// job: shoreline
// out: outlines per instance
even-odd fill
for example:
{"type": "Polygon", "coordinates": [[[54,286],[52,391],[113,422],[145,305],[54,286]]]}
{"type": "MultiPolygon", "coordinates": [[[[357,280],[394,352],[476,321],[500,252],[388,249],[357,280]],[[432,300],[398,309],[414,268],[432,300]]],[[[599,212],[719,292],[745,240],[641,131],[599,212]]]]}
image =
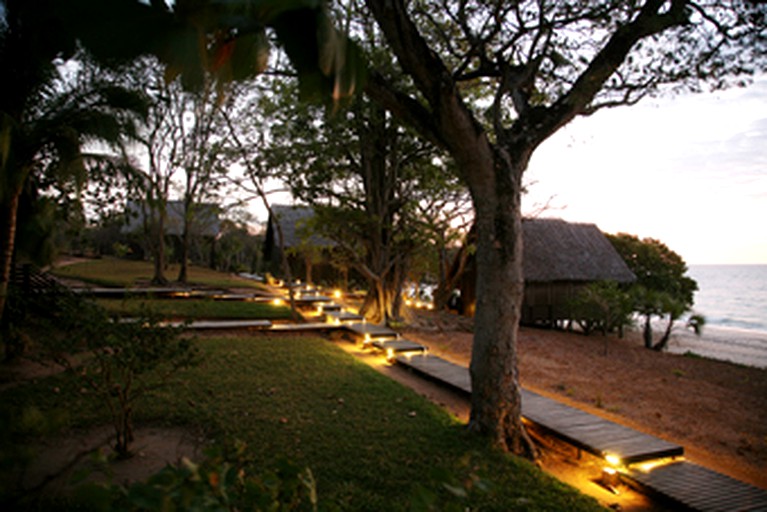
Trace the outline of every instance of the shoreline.
{"type": "Polygon", "coordinates": [[[673,331],[667,349],[668,353],[683,355],[690,353],[708,359],[723,361],[760,369],[767,369],[767,332],[758,331],[740,328],[715,325],[705,325],[700,337],[688,329],[682,328],[673,331]]]}

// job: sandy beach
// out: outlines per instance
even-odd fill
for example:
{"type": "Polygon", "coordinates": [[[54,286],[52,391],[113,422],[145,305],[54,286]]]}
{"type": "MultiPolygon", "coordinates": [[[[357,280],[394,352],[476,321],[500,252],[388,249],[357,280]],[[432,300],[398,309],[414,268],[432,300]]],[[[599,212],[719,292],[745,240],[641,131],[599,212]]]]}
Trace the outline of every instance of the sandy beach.
{"type": "MultiPolygon", "coordinates": [[[[624,339],[521,327],[519,346],[521,384],[531,390],[637,429],[683,445],[688,459],[767,490],[767,370],[712,360],[668,353],[660,353],[643,348],[638,333],[628,333],[624,339]]],[[[405,332],[406,337],[427,345],[432,353],[461,364],[468,364],[471,352],[472,333],[465,331],[466,323],[441,316],[432,318],[405,332]]]]}

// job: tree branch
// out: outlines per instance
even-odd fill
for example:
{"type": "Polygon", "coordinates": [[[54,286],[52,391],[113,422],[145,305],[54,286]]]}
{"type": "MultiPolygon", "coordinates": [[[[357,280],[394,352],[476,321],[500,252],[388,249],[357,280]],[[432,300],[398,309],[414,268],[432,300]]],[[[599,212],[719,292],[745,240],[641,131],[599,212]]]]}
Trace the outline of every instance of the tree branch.
{"type": "Polygon", "coordinates": [[[446,144],[439,134],[437,129],[433,122],[433,118],[427,109],[419,102],[395,89],[380,73],[371,72],[364,92],[374,101],[388,110],[398,118],[411,125],[423,136],[438,147],[446,148],[446,144]]]}
{"type": "Polygon", "coordinates": [[[547,138],[578,115],[588,112],[588,106],[602,89],[607,80],[618,70],[636,43],[645,38],[662,32],[674,26],[679,26],[688,23],[687,4],[686,0],[673,0],[670,7],[664,11],[666,4],[663,0],[650,0],[642,8],[634,20],[616,30],[605,45],[593,58],[586,69],[576,80],[568,92],[550,107],[546,108],[541,107],[530,109],[529,115],[522,117],[509,134],[515,136],[522,144],[535,148],[547,138]]]}

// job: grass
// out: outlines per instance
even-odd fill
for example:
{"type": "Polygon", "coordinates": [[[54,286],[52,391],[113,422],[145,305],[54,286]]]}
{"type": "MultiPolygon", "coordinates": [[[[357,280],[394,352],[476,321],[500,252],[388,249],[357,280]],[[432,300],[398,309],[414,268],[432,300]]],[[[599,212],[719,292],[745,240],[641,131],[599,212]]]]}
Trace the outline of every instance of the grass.
{"type": "MultiPolygon", "coordinates": [[[[153,275],[153,263],[144,261],[126,260],[111,258],[100,258],[55,268],[53,272],[57,276],[79,279],[95,285],[109,287],[131,287],[149,282],[153,275]]],[[[197,266],[190,266],[188,280],[190,285],[201,285],[216,288],[263,288],[260,283],[232,276],[225,273],[197,266]]],[[[179,265],[170,265],[164,274],[170,280],[175,279],[179,271],[179,265]]]]}
{"type": "MultiPolygon", "coordinates": [[[[437,499],[437,507],[458,505],[477,510],[598,510],[596,502],[561,484],[527,462],[491,449],[483,440],[471,435],[442,409],[403,386],[383,376],[325,340],[306,337],[212,337],[197,341],[205,354],[204,363],[179,375],[179,383],[151,397],[137,413],[137,423],[203,427],[217,444],[236,438],[248,444],[247,455],[254,473],[273,468],[282,456],[311,469],[317,479],[321,510],[405,510],[424,495],[437,499]]],[[[0,393],[0,398],[7,408],[19,409],[24,403],[34,403],[46,416],[67,412],[71,426],[86,426],[106,423],[106,416],[77,384],[59,375],[16,386],[0,393]]]]}
{"type": "Polygon", "coordinates": [[[169,319],[262,319],[274,320],[291,318],[290,308],[286,306],[278,306],[268,303],[262,303],[235,301],[217,301],[209,299],[160,299],[133,298],[124,300],[108,299],[98,299],[97,303],[112,313],[125,317],[137,316],[146,308],[164,318],[169,319]]]}
{"type": "MultiPolygon", "coordinates": [[[[136,425],[178,426],[204,431],[212,444],[224,445],[237,440],[246,443],[249,472],[259,474],[274,469],[283,457],[311,470],[316,478],[321,510],[412,510],[414,503],[421,503],[419,510],[599,510],[598,503],[550,477],[531,464],[493,449],[482,439],[472,435],[443,410],[411,390],[382,375],[326,340],[308,337],[244,336],[206,337],[197,341],[204,355],[202,364],[179,374],[174,385],[151,394],[136,409],[136,425]]],[[[108,424],[108,414],[72,375],[56,375],[28,382],[0,391],[1,417],[23,418],[21,431],[11,431],[0,447],[20,450],[12,445],[25,432],[46,436],[57,429],[84,428],[108,424]]],[[[144,304],[165,317],[200,318],[276,318],[289,312],[271,305],[191,299],[159,300],[143,299],[100,301],[102,305],[119,314],[134,315],[144,304]]],[[[149,279],[152,268],[148,263],[105,259],[61,267],[56,273],[106,286],[130,286],[149,279]]],[[[202,269],[192,269],[190,281],[217,287],[242,286],[244,282],[202,269]]]]}

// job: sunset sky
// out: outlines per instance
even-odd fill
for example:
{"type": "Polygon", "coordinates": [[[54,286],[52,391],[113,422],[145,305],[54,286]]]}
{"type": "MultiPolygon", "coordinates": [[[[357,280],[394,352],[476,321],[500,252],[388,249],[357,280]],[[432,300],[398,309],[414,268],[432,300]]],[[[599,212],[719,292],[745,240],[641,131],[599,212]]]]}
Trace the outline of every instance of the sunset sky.
{"type": "Polygon", "coordinates": [[[590,118],[579,118],[538,148],[526,175],[530,192],[523,201],[523,208],[527,214],[548,202],[550,206],[540,216],[595,223],[607,233],[623,232],[661,240],[691,264],[716,263],[767,263],[767,77],[761,76],[749,87],[709,93],[648,100],[638,105],[599,112],[590,118]]]}
{"type": "MultiPolygon", "coordinates": [[[[761,76],[746,88],[647,100],[637,105],[602,111],[590,117],[577,119],[538,148],[525,175],[529,191],[523,200],[523,214],[538,212],[543,217],[556,217],[571,221],[593,223],[607,233],[622,232],[659,239],[682,256],[688,264],[767,263],[767,76],[761,76]],[[538,211],[543,204],[549,205],[542,213],[538,211]]],[[[266,221],[266,212],[258,200],[250,206],[259,219],[266,221]]],[[[274,204],[291,202],[289,196],[278,194],[270,199],[274,204]]]]}

